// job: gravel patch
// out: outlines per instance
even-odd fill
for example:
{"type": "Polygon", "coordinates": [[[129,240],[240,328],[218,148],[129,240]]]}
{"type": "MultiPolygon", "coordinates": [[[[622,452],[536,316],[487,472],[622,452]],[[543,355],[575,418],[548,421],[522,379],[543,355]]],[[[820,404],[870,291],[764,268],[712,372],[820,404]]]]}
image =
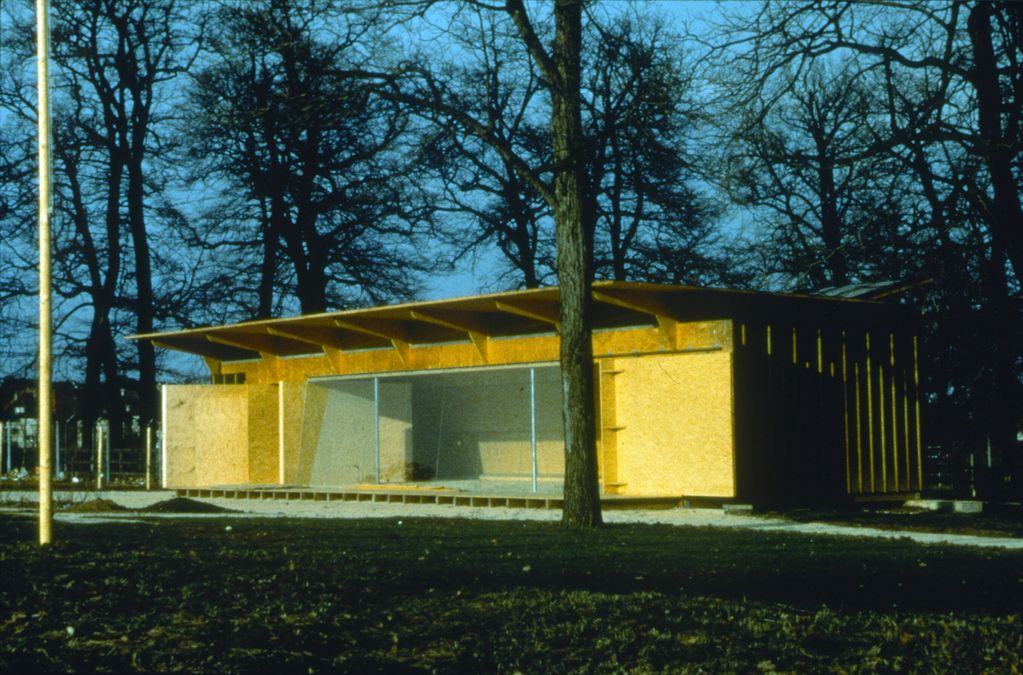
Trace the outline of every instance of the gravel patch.
{"type": "MultiPolygon", "coordinates": [[[[256,500],[217,498],[197,500],[233,512],[212,514],[192,513],[164,513],[145,511],[147,507],[176,498],[174,491],[104,491],[55,493],[55,499],[73,502],[91,499],[109,499],[126,508],[126,512],[86,513],[55,512],[56,520],[83,522],[138,522],[139,518],[202,518],[215,517],[328,518],[357,519],[380,518],[466,518],[497,521],[520,520],[556,522],[561,519],[561,510],[553,509],[455,506],[451,505],[295,500],[256,500]]],[[[732,513],[716,508],[676,508],[672,509],[654,509],[604,510],[604,520],[608,523],[639,523],[694,527],[738,528],[763,531],[905,540],[926,544],[945,544],[1006,549],[1023,551],[1023,539],[880,529],[811,522],[794,522],[781,517],[732,513]]],[[[1,510],[21,509],[37,501],[37,492],[0,492],[1,510]]]]}

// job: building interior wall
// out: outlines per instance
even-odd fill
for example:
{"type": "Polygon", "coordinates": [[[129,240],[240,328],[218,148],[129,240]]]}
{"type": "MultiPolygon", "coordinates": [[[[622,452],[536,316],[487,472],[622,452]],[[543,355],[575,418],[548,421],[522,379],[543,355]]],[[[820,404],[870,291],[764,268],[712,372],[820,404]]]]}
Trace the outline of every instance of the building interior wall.
{"type": "Polygon", "coordinates": [[[380,466],[379,483],[401,483],[411,478],[409,465],[413,454],[413,383],[404,378],[398,379],[383,378],[377,381],[379,396],[378,412],[379,418],[378,422],[380,466]]]}
{"type": "Polygon", "coordinates": [[[475,479],[514,480],[532,478],[532,429],[531,386],[535,386],[536,408],[537,473],[540,479],[560,479],[564,472],[564,449],[561,413],[560,381],[557,367],[534,368],[535,378],[531,385],[529,368],[516,368],[453,372],[418,377],[413,380],[413,464],[418,475],[440,479],[475,479]]]}
{"type": "Polygon", "coordinates": [[[297,479],[300,484],[318,487],[324,487],[376,482],[377,464],[375,450],[376,431],[374,421],[374,389],[372,380],[340,380],[308,383],[305,401],[297,479]]]}

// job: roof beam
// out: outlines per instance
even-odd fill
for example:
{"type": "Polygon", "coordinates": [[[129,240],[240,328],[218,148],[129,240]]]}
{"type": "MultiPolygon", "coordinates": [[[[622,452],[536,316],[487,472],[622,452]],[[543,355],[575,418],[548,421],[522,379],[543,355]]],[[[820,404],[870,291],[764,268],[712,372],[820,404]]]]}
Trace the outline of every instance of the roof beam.
{"type": "Polygon", "coordinates": [[[409,315],[414,319],[428,323],[466,332],[470,340],[486,363],[488,361],[489,343],[492,329],[479,317],[469,313],[438,310],[423,311],[419,310],[412,310],[409,315]]]}
{"type": "Polygon", "coordinates": [[[249,333],[231,333],[224,335],[212,333],[206,335],[206,339],[211,342],[230,346],[257,352],[264,357],[278,357],[288,352],[282,349],[275,338],[269,335],[264,335],[249,333]]]}
{"type": "Polygon", "coordinates": [[[334,323],[337,327],[347,330],[361,333],[388,340],[399,340],[407,343],[411,341],[408,331],[396,321],[364,317],[357,318],[335,319],[334,323]]]}
{"type": "Polygon", "coordinates": [[[516,300],[512,302],[502,300],[495,303],[496,309],[503,312],[527,318],[554,326],[555,331],[560,332],[559,308],[557,302],[549,302],[526,300],[516,300]]]}
{"type": "Polygon", "coordinates": [[[335,319],[334,323],[340,328],[362,333],[389,340],[396,351],[404,366],[409,367],[411,359],[411,340],[408,331],[396,321],[360,317],[356,320],[346,319],[335,319]]]}
{"type": "Polygon", "coordinates": [[[683,317],[678,309],[666,301],[663,294],[640,290],[625,289],[595,288],[592,293],[592,297],[596,301],[621,307],[656,317],[662,317],[676,321],[682,321],[683,317]]]}
{"type": "Polygon", "coordinates": [[[289,326],[284,328],[273,326],[269,326],[266,331],[270,334],[317,346],[324,350],[331,349],[339,350],[343,348],[342,340],[338,331],[330,328],[310,326],[289,326]]]}
{"type": "Polygon", "coordinates": [[[200,356],[206,359],[212,359],[218,361],[238,360],[253,357],[252,350],[247,348],[243,348],[245,353],[240,353],[236,347],[211,343],[200,336],[186,341],[153,339],[152,342],[155,347],[179,351],[200,356]]]}
{"type": "Polygon", "coordinates": [[[667,302],[662,294],[642,290],[602,288],[593,290],[593,297],[595,301],[613,305],[653,316],[657,323],[660,340],[666,349],[675,350],[679,348],[680,340],[680,331],[679,324],[682,320],[681,313],[673,306],[667,302]]]}
{"type": "Polygon", "coordinates": [[[432,310],[411,310],[410,315],[413,319],[462,331],[479,333],[485,335],[490,334],[489,326],[479,317],[467,312],[432,310]]]}
{"type": "Polygon", "coordinates": [[[341,374],[345,372],[345,366],[346,358],[342,350],[324,346],[324,353],[328,361],[336,374],[341,374]]]}

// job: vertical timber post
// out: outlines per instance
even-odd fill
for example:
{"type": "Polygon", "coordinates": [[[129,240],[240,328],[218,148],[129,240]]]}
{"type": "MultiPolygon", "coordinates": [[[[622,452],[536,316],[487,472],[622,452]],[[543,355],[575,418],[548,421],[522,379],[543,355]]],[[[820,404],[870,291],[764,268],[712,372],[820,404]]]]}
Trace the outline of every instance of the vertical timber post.
{"type": "Polygon", "coordinates": [[[96,431],[96,457],[95,461],[96,467],[96,490],[102,490],[104,478],[104,436],[102,427],[97,422],[96,431]]]}
{"type": "Polygon", "coordinates": [[[52,376],[51,236],[50,215],[51,211],[50,122],[49,80],[48,70],[49,42],[48,0],[36,0],[36,29],[38,109],[39,233],[39,382],[37,395],[39,439],[38,444],[39,466],[39,545],[52,544],[52,470],[51,461],[53,453],[52,376]]]}
{"type": "Polygon", "coordinates": [[[152,425],[147,425],[145,433],[145,488],[147,491],[152,489],[152,425]]]}
{"type": "Polygon", "coordinates": [[[168,386],[165,384],[161,386],[161,410],[159,444],[159,449],[160,469],[161,473],[159,486],[163,489],[167,488],[168,468],[168,386]]]}
{"type": "Polygon", "coordinates": [[[279,485],[285,485],[286,477],[286,459],[285,436],[285,382],[282,380],[278,382],[278,479],[279,485]]]}

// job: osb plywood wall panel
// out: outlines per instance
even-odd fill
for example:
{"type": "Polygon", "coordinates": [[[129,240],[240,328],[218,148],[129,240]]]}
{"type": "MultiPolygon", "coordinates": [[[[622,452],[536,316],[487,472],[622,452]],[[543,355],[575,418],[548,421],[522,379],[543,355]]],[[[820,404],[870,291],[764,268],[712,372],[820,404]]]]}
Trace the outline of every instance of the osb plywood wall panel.
{"type": "Polygon", "coordinates": [[[279,417],[278,413],[279,395],[279,385],[247,385],[249,398],[248,405],[249,471],[248,482],[256,484],[269,484],[278,482],[280,461],[279,448],[279,417]]]}
{"type": "Polygon", "coordinates": [[[280,400],[284,410],[281,416],[283,423],[283,431],[282,435],[284,450],[283,483],[288,484],[298,483],[300,470],[300,453],[305,405],[306,382],[280,381],[280,400]]]}
{"type": "Polygon", "coordinates": [[[409,465],[412,459],[412,386],[411,382],[381,380],[379,384],[379,414],[380,482],[403,482],[411,468],[409,465]]]}
{"type": "Polygon", "coordinates": [[[374,395],[372,381],[346,381],[322,384],[310,382],[307,393],[299,467],[299,481],[306,485],[326,487],[375,482],[376,477],[375,428],[373,422],[374,395]]]}
{"type": "Polygon", "coordinates": [[[248,393],[246,385],[167,385],[165,389],[166,402],[165,413],[166,478],[164,487],[173,488],[247,483],[249,479],[248,462],[248,393]]]}
{"type": "Polygon", "coordinates": [[[617,424],[621,427],[617,435],[617,471],[624,495],[686,495],[716,497],[734,497],[732,415],[731,354],[727,352],[696,353],[616,359],[615,396],[617,424]]]}
{"type": "Polygon", "coordinates": [[[312,474],[312,469],[323,428],[324,417],[329,390],[327,386],[311,382],[305,387],[305,391],[301,429],[301,438],[297,451],[297,459],[294,477],[287,475],[288,481],[293,481],[300,484],[308,485],[312,474]]]}

